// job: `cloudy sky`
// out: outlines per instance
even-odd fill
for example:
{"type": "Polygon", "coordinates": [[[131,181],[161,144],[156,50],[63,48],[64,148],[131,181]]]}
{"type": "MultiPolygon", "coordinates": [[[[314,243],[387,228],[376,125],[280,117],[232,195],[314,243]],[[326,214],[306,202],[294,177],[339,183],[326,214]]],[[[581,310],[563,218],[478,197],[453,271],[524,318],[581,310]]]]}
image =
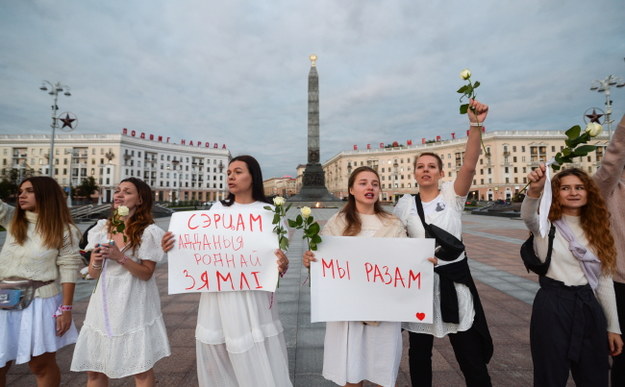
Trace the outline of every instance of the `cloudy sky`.
{"type": "MultiPolygon", "coordinates": [[[[357,0],[227,0],[152,0],[136,1],[2,0],[0,10],[0,133],[49,133],[51,97],[39,89],[42,79],[71,85],[72,96],[59,98],[60,111],[71,111],[79,117],[78,133],[120,133],[122,128],[172,137],[174,141],[193,139],[227,144],[233,155],[247,153],[257,156],[267,177],[295,174],[296,165],[306,163],[307,107],[307,77],[312,53],[317,55],[320,80],[321,162],[357,145],[399,142],[466,132],[466,117],[457,113],[460,69],[469,68],[482,84],[477,97],[491,106],[486,130],[557,130],[583,123],[582,116],[589,107],[603,107],[605,95],[588,90],[592,81],[613,74],[625,77],[625,2],[621,0],[525,0],[521,1],[357,0]]],[[[625,88],[612,90],[616,122],[625,112],[625,88]]]]}

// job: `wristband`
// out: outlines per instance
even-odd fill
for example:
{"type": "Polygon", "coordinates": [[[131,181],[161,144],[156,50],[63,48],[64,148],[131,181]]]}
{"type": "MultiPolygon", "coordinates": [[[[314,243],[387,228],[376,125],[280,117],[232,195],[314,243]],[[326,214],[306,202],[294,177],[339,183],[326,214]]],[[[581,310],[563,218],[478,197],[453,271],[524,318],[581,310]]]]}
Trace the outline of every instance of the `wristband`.
{"type": "Polygon", "coordinates": [[[55,313],[53,315],[54,318],[61,316],[65,311],[72,311],[73,306],[71,305],[60,305],[57,309],[55,313]]]}
{"type": "Polygon", "coordinates": [[[102,270],[102,265],[97,265],[93,263],[91,265],[94,270],[102,270]]]}
{"type": "Polygon", "coordinates": [[[470,126],[473,127],[483,127],[483,124],[479,122],[470,122],[470,126]]]}
{"type": "Polygon", "coordinates": [[[117,262],[121,265],[123,265],[127,262],[125,261],[129,258],[125,255],[123,255],[123,257],[118,261],[117,262]]]}

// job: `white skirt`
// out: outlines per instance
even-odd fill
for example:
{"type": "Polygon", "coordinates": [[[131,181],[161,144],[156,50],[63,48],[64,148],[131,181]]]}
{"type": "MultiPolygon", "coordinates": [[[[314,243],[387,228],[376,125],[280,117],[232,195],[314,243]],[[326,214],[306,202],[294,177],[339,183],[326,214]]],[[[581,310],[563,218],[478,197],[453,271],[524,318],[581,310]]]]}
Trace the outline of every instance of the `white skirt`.
{"type": "Polygon", "coordinates": [[[367,325],[357,321],[326,322],[326,331],[324,343],[323,366],[323,377],[339,385],[344,385],[348,383],[358,383],[364,379],[381,386],[395,386],[402,354],[402,347],[401,324],[397,322],[381,322],[377,325],[367,325]]]}
{"type": "Polygon", "coordinates": [[[0,368],[6,366],[7,362],[14,361],[17,365],[29,362],[32,357],[39,356],[43,354],[56,352],[61,348],[76,342],[78,333],[73,320],[68,331],[62,337],[56,336],[56,321],[53,316],[62,301],[62,295],[58,293],[55,297],[43,298],[35,298],[27,308],[22,310],[0,310],[0,357],[0,368]]]}
{"type": "Polygon", "coordinates": [[[272,293],[260,291],[242,291],[238,292],[201,293],[196,330],[196,345],[198,382],[201,387],[209,386],[232,387],[236,386],[287,387],[292,386],[289,373],[287,352],[282,325],[279,319],[277,306],[272,293]]]}

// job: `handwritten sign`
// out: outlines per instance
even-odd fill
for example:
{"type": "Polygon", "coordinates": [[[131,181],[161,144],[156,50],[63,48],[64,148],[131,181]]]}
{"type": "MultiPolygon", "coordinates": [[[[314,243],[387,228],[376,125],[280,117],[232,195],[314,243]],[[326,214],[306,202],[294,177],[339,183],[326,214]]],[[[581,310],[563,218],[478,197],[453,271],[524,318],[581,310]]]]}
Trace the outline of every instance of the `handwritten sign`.
{"type": "Polygon", "coordinates": [[[196,292],[216,292],[250,290],[256,290],[274,292],[278,278],[277,258],[274,252],[278,247],[277,236],[273,233],[272,212],[262,209],[249,211],[224,208],[214,211],[194,211],[173,213],[169,229],[176,237],[175,247],[168,253],[168,294],[196,292]]]}
{"type": "Polygon", "coordinates": [[[391,321],[431,323],[433,303],[433,264],[426,259],[434,255],[434,239],[402,238],[373,238],[324,236],[323,240],[315,254],[317,261],[311,263],[311,321],[391,321]]]}

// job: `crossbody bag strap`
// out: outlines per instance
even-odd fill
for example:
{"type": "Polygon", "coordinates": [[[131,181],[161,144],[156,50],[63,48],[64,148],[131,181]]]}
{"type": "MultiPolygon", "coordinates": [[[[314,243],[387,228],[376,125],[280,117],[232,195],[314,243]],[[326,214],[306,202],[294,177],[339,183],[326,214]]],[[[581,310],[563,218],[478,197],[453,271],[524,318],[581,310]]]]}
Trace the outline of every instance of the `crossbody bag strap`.
{"type": "Polygon", "coordinates": [[[425,230],[429,227],[425,221],[424,209],[423,208],[419,193],[418,192],[415,196],[415,200],[417,208],[417,211],[419,215],[421,221],[425,230]]]}
{"type": "Polygon", "coordinates": [[[548,236],[549,239],[548,244],[548,249],[547,256],[545,262],[547,268],[550,266],[551,258],[553,247],[553,243],[556,229],[554,225],[552,223],[548,236]]]}

